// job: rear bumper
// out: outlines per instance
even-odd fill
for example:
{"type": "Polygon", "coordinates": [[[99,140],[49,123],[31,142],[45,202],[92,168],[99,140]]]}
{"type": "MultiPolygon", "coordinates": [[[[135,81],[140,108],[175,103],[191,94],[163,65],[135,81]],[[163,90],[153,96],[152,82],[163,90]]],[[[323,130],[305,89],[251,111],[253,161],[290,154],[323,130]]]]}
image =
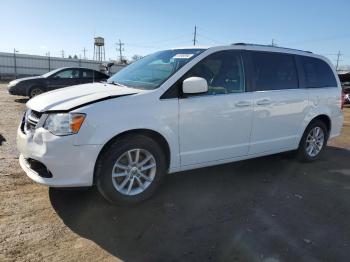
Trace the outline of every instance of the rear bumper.
{"type": "Polygon", "coordinates": [[[74,136],[67,136],[61,137],[55,136],[43,128],[36,129],[34,134],[24,134],[20,128],[18,128],[17,135],[17,146],[20,153],[19,163],[22,168],[31,179],[38,183],[53,187],[68,187],[91,186],[93,183],[93,174],[96,160],[102,146],[100,145],[89,145],[77,146],[73,145],[74,136]],[[26,159],[30,159],[28,158],[36,160],[43,164],[52,175],[50,178],[44,177],[34,170],[30,168],[26,159]]]}

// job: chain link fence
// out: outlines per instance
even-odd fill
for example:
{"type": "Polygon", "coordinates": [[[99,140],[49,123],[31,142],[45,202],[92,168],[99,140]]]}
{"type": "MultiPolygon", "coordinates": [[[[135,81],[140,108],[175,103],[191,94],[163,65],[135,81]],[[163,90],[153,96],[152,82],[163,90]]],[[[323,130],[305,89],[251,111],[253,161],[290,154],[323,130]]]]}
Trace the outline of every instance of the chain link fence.
{"type": "MultiPolygon", "coordinates": [[[[22,77],[31,76],[41,75],[48,72],[61,67],[80,67],[93,69],[99,71],[103,71],[102,63],[97,61],[80,59],[62,58],[46,56],[42,56],[13,53],[8,53],[0,52],[0,80],[9,80],[22,77]]],[[[110,69],[110,74],[114,74],[126,65],[113,65],[110,69]]]]}

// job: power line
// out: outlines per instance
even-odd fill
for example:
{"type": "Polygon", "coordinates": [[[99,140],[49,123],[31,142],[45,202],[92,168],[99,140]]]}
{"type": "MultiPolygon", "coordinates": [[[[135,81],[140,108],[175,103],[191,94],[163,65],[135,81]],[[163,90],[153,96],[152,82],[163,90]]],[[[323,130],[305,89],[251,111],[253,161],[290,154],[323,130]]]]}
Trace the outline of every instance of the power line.
{"type": "Polygon", "coordinates": [[[308,39],[301,41],[291,42],[285,44],[300,44],[316,42],[327,41],[350,37],[350,34],[346,34],[342,35],[337,35],[329,36],[318,38],[308,39]]]}
{"type": "MultiPolygon", "coordinates": [[[[224,42],[217,40],[216,40],[212,38],[197,32],[197,35],[214,43],[221,44],[221,45],[225,44],[224,42]]],[[[198,40],[197,41],[198,43],[198,40]]]]}
{"type": "Polygon", "coordinates": [[[129,43],[129,42],[125,44],[132,45],[149,45],[156,44],[160,43],[169,42],[179,39],[188,38],[190,34],[182,34],[184,35],[179,35],[171,38],[165,39],[161,39],[153,41],[144,42],[140,42],[132,43],[134,42],[129,43]]]}

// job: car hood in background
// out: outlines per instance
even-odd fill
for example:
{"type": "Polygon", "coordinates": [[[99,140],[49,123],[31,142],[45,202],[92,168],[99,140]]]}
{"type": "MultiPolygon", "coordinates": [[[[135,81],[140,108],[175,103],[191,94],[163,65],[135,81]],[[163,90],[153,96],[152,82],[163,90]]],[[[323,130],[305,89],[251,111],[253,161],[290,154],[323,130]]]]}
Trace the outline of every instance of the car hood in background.
{"type": "Polygon", "coordinates": [[[125,87],[102,83],[92,83],[90,84],[86,84],[73,86],[60,89],[45,93],[31,99],[26,103],[27,107],[31,109],[39,112],[52,111],[65,111],[97,101],[104,99],[111,98],[139,93],[142,92],[146,92],[143,90],[125,87]]]}
{"type": "Polygon", "coordinates": [[[43,79],[43,77],[41,76],[32,76],[34,77],[29,77],[21,78],[14,80],[9,83],[9,85],[14,85],[19,83],[20,82],[31,80],[39,79],[43,79]]]}

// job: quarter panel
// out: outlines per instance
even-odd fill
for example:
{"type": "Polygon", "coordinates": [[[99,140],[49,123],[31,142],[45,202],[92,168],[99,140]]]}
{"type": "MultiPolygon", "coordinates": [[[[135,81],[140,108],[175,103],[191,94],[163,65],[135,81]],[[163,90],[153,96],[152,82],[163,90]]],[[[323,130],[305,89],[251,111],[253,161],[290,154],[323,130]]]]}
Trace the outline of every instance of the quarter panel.
{"type": "Polygon", "coordinates": [[[298,144],[307,126],[311,121],[311,120],[320,115],[325,115],[329,117],[331,121],[331,129],[330,138],[340,134],[342,123],[343,116],[340,107],[340,88],[335,87],[333,88],[311,88],[307,89],[309,96],[309,104],[308,111],[302,123],[299,130],[298,140],[298,144]]]}

